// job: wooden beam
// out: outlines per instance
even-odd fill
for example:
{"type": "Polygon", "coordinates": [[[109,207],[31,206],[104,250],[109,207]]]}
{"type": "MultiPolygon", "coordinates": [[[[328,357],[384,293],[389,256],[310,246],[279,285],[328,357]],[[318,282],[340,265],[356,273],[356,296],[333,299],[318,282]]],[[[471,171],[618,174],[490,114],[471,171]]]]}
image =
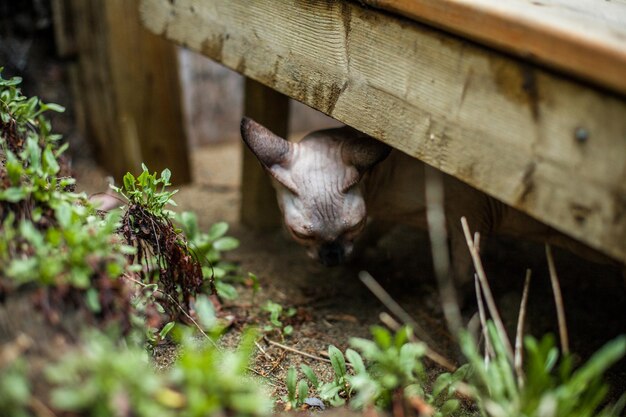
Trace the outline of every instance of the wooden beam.
{"type": "Polygon", "coordinates": [[[139,172],[143,161],[152,171],[160,171],[166,167],[172,169],[172,178],[177,184],[189,182],[191,178],[181,106],[176,53],[174,45],[146,30],[140,23],[137,0],[63,0],[64,7],[56,7],[57,12],[70,13],[73,30],[74,42],[66,41],[66,45],[75,45],[78,64],[78,91],[82,96],[75,101],[83,103],[87,130],[86,135],[90,139],[99,163],[118,180],[128,171],[139,172]]]}
{"type": "MultiPolygon", "coordinates": [[[[257,230],[268,230],[280,226],[280,214],[276,199],[276,195],[269,178],[252,152],[244,145],[242,180],[242,192],[240,217],[243,224],[257,230]]],[[[253,80],[247,78],[245,83],[244,114],[262,124],[283,138],[288,138],[289,104],[289,98],[253,80]]]]}
{"type": "Polygon", "coordinates": [[[411,21],[347,2],[335,1],[259,0],[243,3],[226,0],[142,0],[143,23],[153,31],[199,52],[241,73],[371,135],[454,176],[613,257],[626,262],[626,102],[623,97],[592,88],[536,66],[411,21]]]}
{"type": "Polygon", "coordinates": [[[414,20],[432,25],[462,36],[536,62],[541,63],[621,93],[626,95],[626,3],[620,1],[574,0],[467,0],[360,0],[364,3],[408,17],[414,20]]]}

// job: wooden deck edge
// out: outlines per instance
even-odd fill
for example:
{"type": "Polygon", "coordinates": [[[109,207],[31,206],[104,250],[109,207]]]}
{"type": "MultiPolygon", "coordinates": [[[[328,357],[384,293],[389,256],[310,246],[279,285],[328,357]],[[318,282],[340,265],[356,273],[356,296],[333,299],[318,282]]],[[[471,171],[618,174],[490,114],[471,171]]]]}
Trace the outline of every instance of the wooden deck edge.
{"type": "Polygon", "coordinates": [[[356,4],[330,1],[299,2],[291,1],[260,0],[244,5],[226,0],[199,1],[191,0],[142,0],[142,15],[146,26],[154,32],[199,52],[218,62],[381,140],[448,173],[616,259],[626,261],[626,100],[579,84],[527,63],[391,15],[375,13],[356,4]]]}
{"type": "MultiPolygon", "coordinates": [[[[414,1],[392,0],[362,0],[363,3],[407,17],[413,20],[431,25],[489,46],[550,67],[598,85],[626,96],[626,32],[602,30],[606,33],[597,33],[582,25],[572,27],[561,22],[552,22],[549,16],[541,15],[545,3],[539,2],[529,2],[522,5],[512,2],[500,2],[489,5],[483,2],[450,0],[424,0],[414,1]]],[[[624,25],[626,28],[626,7],[624,7],[624,25]]],[[[593,7],[605,6],[605,2],[597,3],[593,7]]]]}

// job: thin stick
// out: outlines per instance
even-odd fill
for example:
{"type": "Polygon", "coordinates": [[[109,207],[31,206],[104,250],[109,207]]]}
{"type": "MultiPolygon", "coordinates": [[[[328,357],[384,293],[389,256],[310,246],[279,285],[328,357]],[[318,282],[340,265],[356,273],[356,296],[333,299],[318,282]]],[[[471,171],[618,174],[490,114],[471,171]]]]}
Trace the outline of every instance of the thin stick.
{"type": "Polygon", "coordinates": [[[561,290],[550,245],[546,244],[545,247],[550,276],[554,297],[556,308],[562,352],[565,354],[569,354],[569,342],[567,326],[561,290]]]}
{"type": "Polygon", "coordinates": [[[416,335],[430,346],[436,346],[425,330],[392,298],[369,273],[365,271],[361,271],[359,274],[359,278],[376,297],[384,304],[387,309],[404,323],[412,327],[416,335]]]}
{"type": "Polygon", "coordinates": [[[527,269],[526,274],[518,318],[515,345],[515,350],[514,365],[517,376],[519,386],[522,387],[524,383],[524,376],[522,367],[523,361],[523,332],[525,321],[529,289],[532,272],[530,269],[527,269]]]}
{"type": "Polygon", "coordinates": [[[485,346],[484,355],[484,360],[485,366],[489,364],[491,358],[494,354],[491,344],[490,338],[488,334],[485,309],[477,274],[474,274],[474,278],[476,295],[479,313],[479,317],[484,341],[485,346]]]}
{"type": "Polygon", "coordinates": [[[45,404],[41,400],[34,396],[29,397],[29,404],[31,408],[35,413],[39,417],[56,417],[56,414],[45,404]]]}
{"type": "Polygon", "coordinates": [[[280,386],[270,381],[270,376],[263,373],[253,368],[250,367],[246,368],[250,371],[263,378],[265,378],[265,383],[266,383],[271,386],[276,388],[280,386]]]}
{"type": "MultiPolygon", "coordinates": [[[[271,345],[275,346],[287,351],[298,354],[302,356],[307,357],[311,359],[328,363],[332,362],[328,359],[324,358],[304,352],[289,346],[280,343],[266,338],[267,343],[271,345]]],[[[348,363],[347,366],[351,366],[348,363]]]]}
{"type": "Polygon", "coordinates": [[[457,338],[462,328],[462,322],[460,310],[457,300],[456,290],[454,286],[450,258],[444,206],[444,190],[442,173],[437,169],[430,167],[425,167],[425,185],[426,215],[434,269],[438,284],[442,307],[449,330],[453,338],[457,338]]]}
{"type": "Polygon", "coordinates": [[[268,360],[273,361],[273,359],[258,342],[255,339],[255,345],[257,348],[268,360]]]}
{"type": "Polygon", "coordinates": [[[514,356],[512,347],[503,323],[496,306],[480,257],[478,253],[478,249],[474,246],[472,238],[466,218],[462,216],[461,221],[467,244],[478,276],[488,309],[496,327],[502,336],[503,344],[510,361],[513,361],[514,356]]]}
{"type": "MultiPolygon", "coordinates": [[[[200,332],[217,350],[221,350],[219,346],[215,342],[214,340],[209,337],[206,333],[200,326],[182,307],[172,296],[161,290],[157,286],[156,291],[168,297],[180,310],[197,328],[200,332]]],[[[145,287],[149,286],[142,282],[130,277],[125,273],[122,277],[141,286],[145,288],[145,287]]]]}
{"type": "MultiPolygon", "coordinates": [[[[456,371],[458,367],[451,361],[432,349],[426,344],[426,349],[425,356],[431,360],[438,365],[450,372],[456,371]]],[[[397,331],[401,326],[392,316],[385,312],[381,312],[379,316],[381,322],[394,331],[397,331]]],[[[413,335],[410,335],[410,340],[413,342],[423,342],[413,335]]]]}

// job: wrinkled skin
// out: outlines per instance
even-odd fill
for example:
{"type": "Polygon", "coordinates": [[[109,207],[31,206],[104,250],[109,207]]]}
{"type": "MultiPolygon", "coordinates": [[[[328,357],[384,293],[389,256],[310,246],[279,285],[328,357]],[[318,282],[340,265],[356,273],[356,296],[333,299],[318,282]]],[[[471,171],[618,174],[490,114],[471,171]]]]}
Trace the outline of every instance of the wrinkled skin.
{"type": "MultiPolygon", "coordinates": [[[[289,143],[250,119],[243,119],[242,124],[242,137],[273,179],[286,227],[297,242],[306,247],[310,256],[328,266],[342,263],[352,254],[355,240],[363,231],[368,216],[387,222],[403,223],[426,229],[425,200],[425,167],[423,163],[350,128],[333,129],[314,132],[298,143],[289,143]]],[[[443,175],[444,209],[455,278],[459,284],[467,284],[471,279],[472,263],[460,222],[460,217],[465,216],[472,230],[486,236],[493,234],[521,237],[562,247],[588,259],[605,263],[609,260],[599,253],[448,175],[443,175]]]]}
{"type": "Polygon", "coordinates": [[[389,154],[390,148],[350,128],[331,129],[310,134],[298,143],[290,143],[274,135],[263,127],[248,119],[242,121],[242,137],[272,177],[277,193],[278,202],[288,231],[297,242],[306,247],[309,256],[328,266],[340,264],[352,255],[355,239],[362,231],[368,218],[360,181],[364,173],[389,154]]]}

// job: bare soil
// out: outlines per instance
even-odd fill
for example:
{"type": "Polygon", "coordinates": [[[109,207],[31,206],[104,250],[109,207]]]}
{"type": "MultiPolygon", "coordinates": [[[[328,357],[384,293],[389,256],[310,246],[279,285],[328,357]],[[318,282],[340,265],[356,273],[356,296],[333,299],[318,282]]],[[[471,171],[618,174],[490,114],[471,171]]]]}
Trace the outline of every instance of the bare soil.
{"type": "MultiPolygon", "coordinates": [[[[460,357],[444,323],[430,258],[430,250],[426,232],[400,226],[393,228],[384,238],[349,265],[329,269],[307,258],[303,249],[291,241],[281,229],[267,234],[255,232],[238,224],[240,193],[240,143],[230,141],[200,148],[192,152],[195,183],[181,188],[175,199],[180,210],[191,210],[197,212],[201,228],[207,229],[216,221],[227,221],[231,226],[229,234],[238,238],[242,246],[228,255],[229,259],[240,263],[243,273],[252,272],[259,277],[262,290],[254,297],[250,289],[240,288],[241,296],[237,301],[224,303],[222,314],[235,316],[239,319],[224,339],[225,345],[234,345],[238,339],[237,323],[267,323],[267,314],[259,309],[268,298],[287,307],[297,307],[298,313],[293,320],[294,334],[283,338],[276,333],[268,335],[268,339],[277,341],[299,351],[322,357],[330,343],[345,350],[351,337],[368,337],[370,325],[378,323],[378,315],[386,309],[364,286],[357,277],[359,271],[368,270],[385,288],[429,333],[443,353],[451,359],[459,361],[460,357]]],[[[626,331],[626,287],[619,268],[588,263],[556,249],[555,258],[564,298],[572,350],[584,359],[609,340],[626,331]]],[[[491,238],[483,255],[483,261],[500,309],[508,328],[514,331],[526,267],[533,271],[526,333],[539,337],[548,331],[557,334],[557,322],[543,246],[491,238]]],[[[259,374],[268,377],[277,394],[284,394],[285,371],[291,366],[306,362],[324,379],[329,380],[332,376],[330,367],[324,362],[308,358],[263,341],[260,345],[266,353],[258,353],[255,368],[259,374]]],[[[103,186],[102,174],[87,166],[78,165],[78,184],[83,184],[89,192],[101,191],[103,186]]],[[[610,375],[616,393],[623,392],[626,385],[626,361],[622,360],[610,375]]],[[[175,349],[165,349],[157,355],[159,364],[166,365],[175,353],[175,349]]],[[[472,312],[468,311],[465,318],[469,321],[472,312]]]]}

